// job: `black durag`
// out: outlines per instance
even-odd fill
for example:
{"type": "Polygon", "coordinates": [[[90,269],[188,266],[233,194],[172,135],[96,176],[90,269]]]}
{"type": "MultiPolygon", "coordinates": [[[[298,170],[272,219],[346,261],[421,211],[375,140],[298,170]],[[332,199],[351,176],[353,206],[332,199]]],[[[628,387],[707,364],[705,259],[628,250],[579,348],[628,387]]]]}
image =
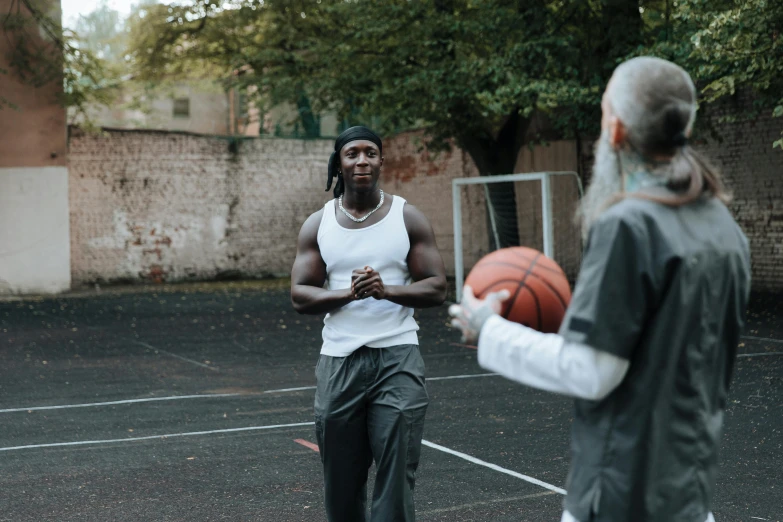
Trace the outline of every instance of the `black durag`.
{"type": "Polygon", "coordinates": [[[344,192],[344,184],[342,176],[338,173],[340,162],[339,154],[343,147],[351,142],[359,140],[367,140],[377,145],[382,155],[382,142],[379,136],[368,128],[363,126],[355,126],[346,130],[339,135],[335,141],[334,150],[330,157],[328,165],[328,177],[326,191],[330,189],[334,178],[337,177],[337,182],[334,189],[334,197],[337,198],[344,192]]]}

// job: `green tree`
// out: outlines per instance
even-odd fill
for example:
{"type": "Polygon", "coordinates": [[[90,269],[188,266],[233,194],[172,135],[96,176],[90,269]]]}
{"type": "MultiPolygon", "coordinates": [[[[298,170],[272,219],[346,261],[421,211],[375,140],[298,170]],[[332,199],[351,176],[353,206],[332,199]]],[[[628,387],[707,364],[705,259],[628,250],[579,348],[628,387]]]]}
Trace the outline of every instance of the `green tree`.
{"type": "MultiPolygon", "coordinates": [[[[455,143],[471,154],[482,176],[512,172],[521,148],[526,144],[532,115],[537,111],[549,112],[558,126],[568,134],[595,130],[595,123],[583,116],[585,109],[595,116],[597,95],[611,68],[605,65],[607,53],[621,57],[640,41],[638,34],[612,42],[603,27],[641,27],[639,9],[629,9],[621,0],[603,0],[591,2],[480,0],[389,0],[382,2],[322,0],[236,1],[232,3],[204,1],[150,8],[131,25],[131,51],[138,76],[150,79],[202,69],[206,65],[222,68],[223,76],[241,87],[254,86],[256,102],[264,107],[285,102],[302,107],[302,99],[310,104],[303,116],[331,108],[345,120],[356,122],[356,115],[373,115],[383,132],[423,125],[431,148],[440,149],[455,143]],[[603,56],[595,70],[589,69],[595,55],[603,56]],[[248,72],[238,76],[230,73],[244,66],[248,72]]],[[[513,193],[501,185],[493,185],[491,196],[497,207],[516,216],[513,193]]],[[[508,227],[500,246],[518,243],[516,228],[508,227]]]]}
{"type": "MultiPolygon", "coordinates": [[[[61,28],[60,22],[48,14],[49,3],[44,0],[14,0],[10,5],[9,11],[3,14],[3,21],[0,30],[11,45],[10,64],[17,77],[33,87],[41,87],[53,81],[63,81],[63,91],[60,103],[82,114],[90,103],[110,104],[114,97],[113,79],[102,60],[81,45],[75,32],[61,28]]],[[[0,108],[18,109],[13,101],[0,97],[0,108]]],[[[5,75],[9,71],[0,71],[5,75]]]]}
{"type": "MultiPolygon", "coordinates": [[[[783,3],[763,0],[747,0],[740,2],[717,2],[709,4],[710,10],[705,9],[709,2],[701,0],[680,6],[676,15],[678,20],[687,21],[697,27],[690,37],[691,53],[686,59],[691,68],[696,70],[701,84],[704,101],[710,103],[735,94],[739,89],[750,89],[754,94],[758,111],[766,111],[772,108],[773,116],[783,117],[783,3]]],[[[773,145],[783,149],[783,137],[773,145]]]]}
{"type": "Polygon", "coordinates": [[[94,10],[87,14],[79,16],[73,27],[74,32],[78,35],[80,47],[112,65],[121,65],[125,60],[125,55],[127,51],[127,34],[124,30],[125,21],[117,10],[110,7],[107,0],[101,0],[94,10]]]}
{"type": "MultiPolygon", "coordinates": [[[[651,54],[672,60],[686,68],[691,73],[699,88],[701,105],[708,113],[714,104],[741,91],[751,92],[754,100],[754,110],[722,118],[729,121],[755,118],[761,113],[783,116],[783,41],[780,34],[783,29],[783,3],[763,0],[666,0],[657,2],[643,2],[647,41],[632,54],[651,54]]],[[[777,140],[772,145],[783,148],[783,140],[777,140]]]]}
{"type": "MultiPolygon", "coordinates": [[[[330,108],[350,123],[372,120],[384,133],[415,126],[425,129],[429,148],[440,149],[455,143],[469,153],[483,176],[512,172],[521,148],[536,138],[530,126],[534,114],[545,115],[560,137],[597,136],[600,119],[600,95],[613,68],[626,57],[651,53],[675,60],[691,71],[709,103],[742,87],[757,91],[762,107],[772,107],[764,96],[781,93],[780,22],[783,2],[719,0],[429,0],[264,0],[200,0],[149,9],[131,25],[131,55],[136,72],[150,81],[167,74],[186,74],[211,67],[230,83],[243,88],[252,86],[256,103],[264,107],[286,102],[301,108],[303,118],[330,108]]],[[[508,210],[512,223],[516,214],[512,191],[495,183],[490,194],[496,208],[508,210]]],[[[515,245],[517,231],[510,226],[498,246],[515,245]]]]}

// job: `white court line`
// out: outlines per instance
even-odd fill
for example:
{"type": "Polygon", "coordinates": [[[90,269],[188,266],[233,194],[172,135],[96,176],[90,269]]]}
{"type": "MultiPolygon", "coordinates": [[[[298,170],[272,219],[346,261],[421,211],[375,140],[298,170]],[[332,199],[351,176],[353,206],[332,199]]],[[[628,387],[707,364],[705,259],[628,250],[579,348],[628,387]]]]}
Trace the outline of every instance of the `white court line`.
{"type": "MultiPolygon", "coordinates": [[[[5,413],[29,411],[65,409],[69,408],[96,407],[111,405],[138,403],[157,401],[178,400],[185,399],[240,396],[252,396],[255,394],[248,394],[233,393],[229,394],[212,394],[173,396],[151,398],[133,399],[103,402],[73,404],[49,406],[24,407],[14,408],[0,409],[0,413],[5,413]]],[[[316,386],[301,387],[267,390],[260,393],[263,394],[280,393],[310,390],[315,390],[316,386]]],[[[437,377],[427,379],[428,381],[437,380],[460,379],[476,377],[484,377],[497,375],[499,374],[482,374],[464,375],[437,377]]]]}
{"type": "Polygon", "coordinates": [[[176,400],[200,398],[227,397],[241,395],[236,392],[231,394],[215,394],[193,395],[173,396],[123,400],[103,402],[73,404],[49,406],[42,406],[22,408],[18,408],[0,409],[0,413],[21,412],[30,411],[49,410],[73,408],[91,407],[111,405],[138,403],[146,402],[176,400]]]}
{"type": "Polygon", "coordinates": [[[123,339],[148,348],[182,360],[199,366],[213,371],[219,371],[219,368],[212,367],[197,361],[184,357],[153,346],[145,342],[131,339],[123,339]]]}
{"type": "Polygon", "coordinates": [[[472,503],[464,504],[442,508],[438,508],[424,511],[417,511],[417,516],[426,516],[439,514],[467,509],[471,509],[482,506],[489,506],[501,503],[515,502],[535,498],[552,495],[556,493],[552,491],[543,492],[511,497],[506,497],[484,501],[477,501],[472,503]]]}
{"type": "Polygon", "coordinates": [[[306,387],[288,388],[271,390],[267,390],[263,392],[264,394],[275,393],[291,392],[296,391],[310,390],[314,390],[318,387],[314,386],[308,386],[306,387]]]}
{"type": "Polygon", "coordinates": [[[232,339],[233,344],[240,347],[241,348],[245,351],[248,352],[252,351],[251,350],[245,346],[234,339],[232,339]]]}
{"type": "Polygon", "coordinates": [[[750,336],[741,336],[741,339],[745,339],[759,341],[763,341],[770,342],[779,343],[783,344],[783,340],[779,339],[769,338],[750,336]]]}
{"type": "MultiPolygon", "coordinates": [[[[427,377],[425,381],[434,381],[456,379],[463,379],[481,377],[497,376],[500,374],[492,373],[485,373],[483,374],[471,374],[451,376],[435,377],[427,377]]],[[[263,392],[264,394],[289,392],[309,390],[315,390],[317,386],[306,386],[308,387],[287,388],[281,389],[267,390],[263,392]]]]}
{"type": "MultiPolygon", "coordinates": [[[[177,433],[117,439],[110,439],[64,442],[5,447],[0,448],[0,452],[33,449],[108,444],[135,442],[149,440],[174,438],[181,437],[265,430],[295,427],[314,426],[314,422],[297,423],[247,427],[191,432],[177,433]]],[[[539,480],[481,460],[471,456],[439,445],[426,440],[422,440],[423,445],[430,447],[461,458],[468,461],[514,477],[542,487],[551,491],[565,495],[566,491],[555,486],[539,480]]]]}
{"type": "MultiPolygon", "coordinates": [[[[219,371],[218,368],[209,366],[200,362],[178,355],[160,348],[157,348],[145,342],[133,339],[126,338],[122,336],[113,335],[118,339],[137,344],[179,359],[213,371],[219,371]]],[[[58,316],[53,316],[43,311],[39,311],[40,314],[54,319],[58,319],[69,323],[66,318],[58,316]]],[[[96,327],[87,326],[86,329],[91,330],[98,330],[96,327]]]]}
{"type": "Polygon", "coordinates": [[[485,373],[481,374],[473,374],[450,376],[426,378],[426,381],[435,381],[442,380],[459,379],[473,378],[484,377],[489,377],[498,376],[501,374],[493,373],[485,373]]]}
{"type": "Polygon", "coordinates": [[[751,357],[768,356],[779,355],[783,355],[783,352],[762,352],[762,353],[740,354],[737,355],[737,357],[751,357]]]}
{"type": "Polygon", "coordinates": [[[547,483],[529,476],[512,471],[476,458],[466,454],[439,445],[426,440],[422,440],[422,444],[427,446],[464,459],[475,464],[481,465],[502,473],[515,477],[544,488],[564,495],[566,494],[566,490],[547,483]]]}
{"type": "Polygon", "coordinates": [[[10,451],[17,450],[69,446],[105,444],[131,442],[156,439],[161,439],[190,436],[194,436],[236,432],[264,430],[293,427],[312,426],[315,422],[306,422],[302,423],[285,424],[262,426],[255,426],[239,428],[226,429],[179,433],[117,439],[79,441],[16,446],[0,448],[0,451],[10,451]]]}

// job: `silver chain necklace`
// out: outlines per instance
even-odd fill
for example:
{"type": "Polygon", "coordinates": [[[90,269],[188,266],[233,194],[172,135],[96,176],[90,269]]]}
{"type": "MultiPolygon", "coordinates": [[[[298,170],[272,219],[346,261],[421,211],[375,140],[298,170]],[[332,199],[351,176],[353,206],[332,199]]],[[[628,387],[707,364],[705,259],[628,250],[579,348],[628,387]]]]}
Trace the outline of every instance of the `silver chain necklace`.
{"type": "Polygon", "coordinates": [[[384,199],[384,194],[383,190],[380,190],[380,200],[377,206],[373,210],[369,212],[361,218],[356,218],[346,210],[343,206],[343,195],[340,195],[338,199],[338,204],[341,211],[349,218],[353,221],[359,223],[364,221],[371,215],[379,209],[383,205],[384,199]]]}

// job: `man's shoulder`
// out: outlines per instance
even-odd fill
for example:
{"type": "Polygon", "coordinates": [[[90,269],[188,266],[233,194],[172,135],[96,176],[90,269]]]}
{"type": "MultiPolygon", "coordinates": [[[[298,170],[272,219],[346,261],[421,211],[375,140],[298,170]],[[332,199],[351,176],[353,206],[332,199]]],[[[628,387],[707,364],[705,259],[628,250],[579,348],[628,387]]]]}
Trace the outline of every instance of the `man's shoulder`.
{"type": "Polygon", "coordinates": [[[665,229],[670,225],[677,208],[644,198],[638,197],[626,197],[610,207],[597,219],[596,224],[606,227],[618,227],[629,230],[638,235],[647,235],[652,232],[665,229]]]}
{"type": "Polygon", "coordinates": [[[323,217],[325,210],[324,208],[320,208],[320,209],[312,213],[305,221],[305,225],[311,224],[314,222],[318,222],[319,224],[323,217]]]}
{"type": "Polygon", "coordinates": [[[317,235],[325,210],[324,206],[318,210],[312,213],[304,222],[301,228],[300,234],[302,235],[313,236],[317,235]]]}
{"type": "Polygon", "coordinates": [[[629,197],[608,208],[596,221],[594,225],[596,234],[603,236],[621,236],[638,244],[652,244],[659,258],[703,248],[707,245],[710,249],[719,243],[724,243],[727,248],[743,248],[747,243],[747,239],[727,206],[717,198],[705,198],[680,206],[671,206],[645,199],[629,197]]]}
{"type": "Polygon", "coordinates": [[[428,229],[431,226],[429,221],[425,214],[418,208],[403,199],[404,204],[403,211],[403,216],[406,227],[409,233],[428,229]]]}
{"type": "Polygon", "coordinates": [[[605,218],[628,221],[635,220],[648,216],[654,216],[662,210],[662,207],[666,208],[665,205],[646,199],[639,197],[625,197],[617,203],[609,208],[604,214],[605,218]]]}
{"type": "Polygon", "coordinates": [[[598,221],[618,221],[632,224],[646,228],[653,226],[666,228],[684,212],[691,215],[699,215],[726,226],[732,224],[736,225],[736,220],[726,205],[718,197],[704,197],[682,205],[669,205],[639,197],[627,197],[606,210],[598,221]]]}
{"type": "Polygon", "coordinates": [[[593,225],[597,228],[601,228],[605,229],[610,228],[615,229],[620,228],[636,232],[640,232],[645,228],[644,223],[651,219],[655,220],[655,208],[653,208],[656,204],[650,201],[637,198],[625,198],[606,209],[598,218],[593,225]]]}
{"type": "Polygon", "coordinates": [[[401,196],[395,195],[394,194],[394,198],[399,200],[403,205],[402,210],[403,214],[406,218],[410,217],[418,219],[428,220],[424,212],[401,196]]]}

